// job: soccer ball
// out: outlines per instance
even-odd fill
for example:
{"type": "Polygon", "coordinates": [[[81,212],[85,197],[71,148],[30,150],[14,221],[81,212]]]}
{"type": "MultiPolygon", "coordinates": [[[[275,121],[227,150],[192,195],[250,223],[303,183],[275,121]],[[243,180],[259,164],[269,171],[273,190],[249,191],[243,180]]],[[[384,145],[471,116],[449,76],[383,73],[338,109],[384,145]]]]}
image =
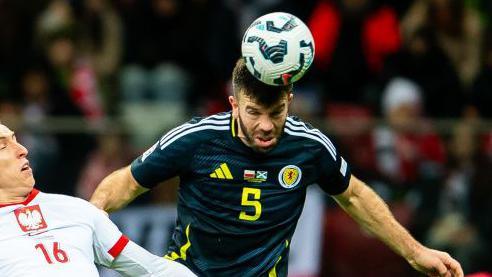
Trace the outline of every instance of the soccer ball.
{"type": "Polygon", "coordinates": [[[269,85],[273,85],[277,86],[290,84],[300,79],[312,64],[314,58],[315,50],[314,41],[311,33],[307,26],[298,18],[291,14],[280,12],[274,12],[262,16],[257,19],[249,26],[244,35],[241,46],[242,54],[248,69],[257,79],[269,85]]]}

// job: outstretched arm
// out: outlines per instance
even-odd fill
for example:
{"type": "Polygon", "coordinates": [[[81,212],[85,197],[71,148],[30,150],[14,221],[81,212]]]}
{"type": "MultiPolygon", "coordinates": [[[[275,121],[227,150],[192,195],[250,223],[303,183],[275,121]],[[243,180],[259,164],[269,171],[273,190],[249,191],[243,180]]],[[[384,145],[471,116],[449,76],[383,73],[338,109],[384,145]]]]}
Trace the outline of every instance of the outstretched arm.
{"type": "Polygon", "coordinates": [[[192,277],[196,275],[185,266],[177,262],[165,259],[165,258],[156,256],[131,241],[128,242],[128,243],[118,256],[114,260],[110,267],[118,272],[123,276],[135,276],[164,277],[168,276],[183,277],[192,277]]]}
{"type": "Polygon", "coordinates": [[[357,223],[370,232],[375,235],[397,253],[403,257],[417,270],[430,276],[463,276],[463,272],[459,263],[451,257],[447,253],[427,248],[414,239],[405,228],[398,223],[383,200],[370,188],[354,176],[352,175],[349,186],[346,191],[334,197],[337,202],[357,223]]]}
{"type": "Polygon", "coordinates": [[[84,206],[88,207],[85,214],[93,223],[92,244],[94,255],[94,261],[98,264],[116,270],[123,276],[162,277],[168,276],[187,277],[192,277],[196,276],[186,267],[177,262],[168,260],[162,257],[156,256],[130,240],[124,235],[120,231],[116,225],[100,210],[87,203],[84,206]]]}
{"type": "Polygon", "coordinates": [[[130,166],[128,166],[114,172],[108,176],[100,183],[90,199],[90,202],[97,207],[107,212],[111,212],[120,209],[126,205],[139,195],[148,190],[146,187],[140,186],[131,173],[130,166]]]}

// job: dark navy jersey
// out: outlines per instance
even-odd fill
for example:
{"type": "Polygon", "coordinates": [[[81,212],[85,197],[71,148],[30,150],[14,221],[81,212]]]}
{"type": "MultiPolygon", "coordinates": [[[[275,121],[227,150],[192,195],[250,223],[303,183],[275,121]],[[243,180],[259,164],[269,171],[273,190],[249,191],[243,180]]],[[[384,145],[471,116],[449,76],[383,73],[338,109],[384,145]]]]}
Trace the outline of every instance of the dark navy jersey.
{"type": "Polygon", "coordinates": [[[349,167],[327,136],[294,117],[288,116],[283,133],[275,147],[267,153],[259,153],[248,147],[236,136],[237,132],[236,123],[229,112],[214,115],[206,118],[196,118],[170,131],[131,164],[131,172],[140,185],[150,188],[174,176],[179,176],[181,181],[178,192],[178,217],[167,258],[181,262],[200,276],[287,276],[289,245],[304,204],[307,186],[316,182],[328,194],[339,194],[347,189],[350,178],[349,167]]]}

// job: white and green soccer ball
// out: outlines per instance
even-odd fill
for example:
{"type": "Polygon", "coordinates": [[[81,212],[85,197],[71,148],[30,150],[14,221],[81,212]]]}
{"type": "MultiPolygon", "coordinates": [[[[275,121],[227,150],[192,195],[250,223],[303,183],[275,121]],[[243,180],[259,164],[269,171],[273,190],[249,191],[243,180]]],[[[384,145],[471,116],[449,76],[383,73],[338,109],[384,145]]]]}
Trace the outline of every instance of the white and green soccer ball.
{"type": "Polygon", "coordinates": [[[275,86],[286,85],[297,81],[304,75],[313,62],[315,51],[314,41],[311,33],[307,26],[298,18],[292,14],[281,12],[274,12],[262,16],[256,19],[247,29],[243,37],[241,48],[243,57],[249,71],[258,79],[266,84],[275,86]]]}

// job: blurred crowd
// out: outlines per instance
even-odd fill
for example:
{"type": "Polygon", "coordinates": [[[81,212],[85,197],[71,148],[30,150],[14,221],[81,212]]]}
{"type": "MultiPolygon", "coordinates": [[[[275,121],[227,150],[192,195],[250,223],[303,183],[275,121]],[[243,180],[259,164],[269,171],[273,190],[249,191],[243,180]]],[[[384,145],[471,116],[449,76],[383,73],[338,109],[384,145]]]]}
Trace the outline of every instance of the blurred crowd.
{"type": "MultiPolygon", "coordinates": [[[[0,120],[17,122],[19,138],[30,151],[30,159],[40,189],[88,198],[100,180],[114,170],[128,163],[165,130],[192,115],[204,115],[229,110],[226,97],[230,92],[230,77],[235,61],[240,55],[241,36],[253,19],[267,12],[283,11],[295,14],[309,26],[315,39],[316,55],[314,65],[297,85],[292,113],[322,123],[320,127],[331,134],[352,166],[354,173],[364,179],[396,209],[404,223],[418,239],[434,247],[448,251],[459,259],[467,272],[492,269],[492,127],[486,124],[492,117],[492,1],[488,0],[118,0],[40,0],[36,1],[0,0],[0,120]],[[92,127],[90,132],[70,125],[50,131],[52,126],[40,126],[48,118],[76,118],[92,127]],[[100,124],[111,118],[111,125],[100,124]]],[[[324,270],[331,277],[352,271],[339,264],[327,264],[324,270]]],[[[335,229],[341,225],[328,221],[337,216],[337,209],[328,204],[326,226],[335,229]]],[[[157,192],[140,201],[145,203],[162,200],[157,192]]],[[[333,252],[339,249],[328,240],[325,248],[333,252]]],[[[343,236],[348,232],[332,232],[330,237],[343,236]]]]}

